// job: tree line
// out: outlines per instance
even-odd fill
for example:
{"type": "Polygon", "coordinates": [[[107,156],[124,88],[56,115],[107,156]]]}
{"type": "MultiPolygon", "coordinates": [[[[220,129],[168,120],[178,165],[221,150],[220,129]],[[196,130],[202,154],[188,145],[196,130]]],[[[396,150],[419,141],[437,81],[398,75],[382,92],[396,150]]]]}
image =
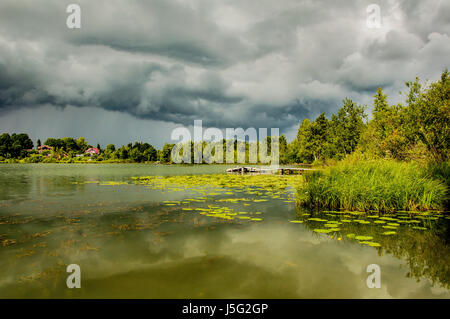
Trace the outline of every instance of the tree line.
{"type": "Polygon", "coordinates": [[[64,161],[77,160],[95,160],[99,161],[108,160],[112,160],[136,162],[157,161],[161,156],[161,151],[157,151],[153,146],[148,143],[137,142],[124,145],[116,149],[115,144],[108,144],[104,150],[98,143],[96,147],[99,151],[99,154],[94,153],[92,156],[84,152],[90,148],[94,147],[88,143],[84,137],[79,137],[77,140],[71,137],[59,138],[49,138],[42,144],[38,138],[36,148],[34,149],[34,144],[27,134],[11,134],[5,133],[0,136],[0,160],[4,161],[10,159],[23,159],[27,162],[34,162],[60,160],[64,161]],[[51,147],[51,149],[40,149],[43,145],[51,147]]]}
{"type": "MultiPolygon", "coordinates": [[[[313,120],[307,118],[302,121],[298,129],[297,135],[292,142],[288,144],[285,135],[279,136],[279,160],[280,164],[293,163],[322,163],[332,160],[340,160],[353,153],[358,153],[367,158],[389,158],[397,160],[423,160],[435,162],[445,162],[449,159],[450,129],[450,108],[449,104],[450,90],[450,81],[447,68],[438,80],[429,84],[422,84],[419,79],[405,83],[407,88],[405,102],[389,105],[387,95],[379,87],[374,95],[372,116],[369,121],[365,105],[360,105],[349,98],[345,98],[340,109],[328,119],[323,112],[313,120]]],[[[48,138],[42,145],[49,145],[53,150],[33,150],[34,144],[26,133],[10,135],[6,133],[0,135],[0,160],[21,159],[28,162],[50,161],[54,159],[65,161],[84,160],[139,162],[153,162],[158,161],[166,163],[171,162],[171,153],[175,144],[166,143],[160,151],[149,143],[135,142],[116,148],[114,144],[109,144],[103,149],[97,144],[98,154],[91,155],[87,158],[82,156],[86,150],[93,147],[82,137],[75,139],[71,137],[59,138],[48,138]]],[[[235,153],[240,148],[245,148],[246,161],[248,161],[252,143],[256,143],[256,150],[260,147],[260,142],[249,142],[239,143],[233,140],[235,153]]],[[[224,161],[226,156],[225,146],[228,141],[222,140],[224,161]]],[[[194,143],[190,141],[192,160],[194,156],[194,143]]],[[[268,154],[270,152],[270,137],[267,137],[268,154]]],[[[37,140],[37,148],[41,147],[41,141],[37,140]]],[[[204,141],[202,149],[207,147],[204,141]]]]}
{"type": "Polygon", "coordinates": [[[440,163],[449,161],[450,129],[450,80],[447,68],[441,75],[440,79],[428,85],[422,84],[417,77],[414,81],[406,82],[407,89],[405,102],[392,105],[388,104],[388,97],[379,87],[374,95],[372,117],[369,121],[365,112],[366,106],[360,105],[347,98],[343,100],[343,105],[336,114],[332,115],[330,120],[326,118],[324,113],[320,114],[313,122],[308,119],[303,120],[298,130],[297,137],[288,145],[287,162],[303,163],[322,162],[331,159],[340,160],[356,151],[366,158],[388,158],[398,160],[421,160],[440,163]]]}

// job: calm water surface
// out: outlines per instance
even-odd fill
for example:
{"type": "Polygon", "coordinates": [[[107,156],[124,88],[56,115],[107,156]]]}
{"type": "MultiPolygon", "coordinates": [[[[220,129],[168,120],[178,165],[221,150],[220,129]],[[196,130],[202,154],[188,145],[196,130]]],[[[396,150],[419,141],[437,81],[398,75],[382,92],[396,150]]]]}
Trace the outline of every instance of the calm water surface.
{"type": "Polygon", "coordinates": [[[177,176],[182,182],[184,175],[217,174],[218,181],[227,167],[222,165],[180,166],[117,164],[88,165],[64,164],[33,164],[25,165],[5,164],[0,167],[0,298],[430,298],[450,298],[450,241],[448,217],[433,213],[417,216],[399,214],[391,227],[383,228],[389,220],[373,223],[382,216],[345,215],[329,212],[306,212],[296,208],[294,188],[273,186],[269,191],[256,191],[250,184],[240,188],[212,185],[159,186],[135,183],[133,176],[177,176]],[[66,266],[74,263],[82,267],[81,289],[68,289],[66,285],[66,266]],[[381,289],[369,289],[366,284],[368,264],[378,264],[381,268],[381,289]],[[317,218],[339,223],[339,231],[326,234],[318,233],[313,229],[326,229],[322,222],[307,219],[317,218]],[[371,235],[379,247],[373,247],[348,237],[349,233],[360,235],[371,235]],[[218,218],[199,209],[216,209],[227,206],[232,217],[218,218]],[[394,231],[396,235],[382,235],[388,231],[394,231]],[[206,192],[202,187],[214,188],[206,192]],[[290,223],[294,219],[304,223],[290,223]]]}

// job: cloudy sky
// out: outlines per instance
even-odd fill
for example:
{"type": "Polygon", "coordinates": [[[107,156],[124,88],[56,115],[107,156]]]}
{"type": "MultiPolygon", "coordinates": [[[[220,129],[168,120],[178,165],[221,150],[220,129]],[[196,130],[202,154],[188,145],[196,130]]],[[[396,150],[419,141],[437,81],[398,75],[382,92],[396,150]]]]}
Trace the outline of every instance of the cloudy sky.
{"type": "Polygon", "coordinates": [[[435,80],[450,62],[450,1],[430,0],[381,1],[255,0],[70,0],[0,0],[0,132],[27,132],[35,140],[50,137],[85,136],[91,144],[123,144],[132,141],[147,141],[158,147],[169,141],[172,128],[179,126],[192,126],[195,119],[203,120],[204,127],[269,127],[277,127],[291,139],[295,135],[299,122],[306,117],[313,118],[324,111],[329,116],[339,108],[344,97],[349,97],[371,109],[372,96],[378,86],[382,86],[393,103],[404,99],[397,93],[404,88],[404,82],[416,78],[435,80]],[[68,29],[66,8],[72,2],[81,6],[81,29],[68,29]],[[368,28],[367,5],[377,3],[381,10],[381,28],[368,28]]]}

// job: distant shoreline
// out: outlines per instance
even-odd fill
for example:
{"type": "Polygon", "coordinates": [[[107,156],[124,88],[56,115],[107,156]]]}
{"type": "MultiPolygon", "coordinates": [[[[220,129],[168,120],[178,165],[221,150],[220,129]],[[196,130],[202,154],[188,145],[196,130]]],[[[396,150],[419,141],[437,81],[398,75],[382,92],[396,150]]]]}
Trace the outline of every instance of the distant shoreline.
{"type": "MultiPolygon", "coordinates": [[[[35,163],[16,161],[18,162],[8,162],[2,161],[0,164],[138,164],[153,165],[176,166],[185,166],[208,165],[213,165],[236,166],[269,166],[271,165],[260,163],[178,163],[180,164],[174,163],[146,162],[134,162],[98,161],[78,161],[70,162],[66,161],[46,162],[39,162],[35,163]]],[[[309,164],[293,163],[286,163],[278,165],[280,166],[319,166],[317,165],[309,164]]]]}

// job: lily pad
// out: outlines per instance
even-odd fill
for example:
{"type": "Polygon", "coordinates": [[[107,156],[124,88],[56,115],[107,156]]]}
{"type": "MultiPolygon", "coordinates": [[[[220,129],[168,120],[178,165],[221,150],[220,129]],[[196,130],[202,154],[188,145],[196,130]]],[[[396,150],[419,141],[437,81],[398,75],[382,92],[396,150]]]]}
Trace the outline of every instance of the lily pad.
{"type": "Polygon", "coordinates": [[[359,242],[362,244],[366,244],[372,247],[381,247],[381,244],[377,243],[378,242],[364,241],[359,242]]]}
{"type": "Polygon", "coordinates": [[[373,237],[371,236],[356,236],[355,239],[363,241],[368,241],[373,239],[373,237]]]}

